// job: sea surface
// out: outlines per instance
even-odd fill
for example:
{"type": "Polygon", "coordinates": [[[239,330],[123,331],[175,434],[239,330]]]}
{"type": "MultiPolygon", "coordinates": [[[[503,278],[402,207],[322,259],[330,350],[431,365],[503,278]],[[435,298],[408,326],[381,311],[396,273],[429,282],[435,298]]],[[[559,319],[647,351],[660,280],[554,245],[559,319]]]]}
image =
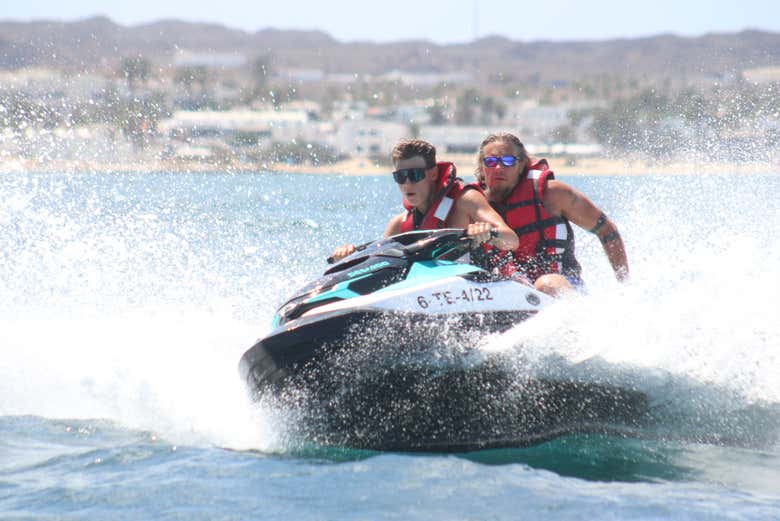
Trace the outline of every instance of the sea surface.
{"type": "Polygon", "coordinates": [[[90,519],[490,520],[549,519],[780,520],[780,212],[778,175],[562,177],[596,202],[620,227],[630,258],[631,283],[617,284],[596,238],[578,229],[577,248],[589,294],[561,301],[531,321],[490,339],[483,348],[525,361],[540,375],[552,370],[641,390],[669,421],[626,438],[595,435],[568,436],[533,447],[458,454],[385,453],[321,447],[289,438],[290,418],[251,402],[236,369],[241,354],[269,330],[272,313],[291,293],[325,269],[325,258],[338,243],[367,241],[380,236],[388,219],[402,207],[391,177],[163,172],[99,174],[0,173],[0,519],[61,520],[90,519]]]}

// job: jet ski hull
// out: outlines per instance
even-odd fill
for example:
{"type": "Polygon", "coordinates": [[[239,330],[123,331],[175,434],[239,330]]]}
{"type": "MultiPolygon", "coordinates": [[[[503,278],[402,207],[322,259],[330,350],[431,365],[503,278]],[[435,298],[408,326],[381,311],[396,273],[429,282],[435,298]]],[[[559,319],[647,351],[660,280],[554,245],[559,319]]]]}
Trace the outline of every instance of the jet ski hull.
{"type": "Polygon", "coordinates": [[[518,378],[499,367],[452,368],[396,367],[391,370],[375,371],[326,396],[295,405],[303,410],[305,420],[298,427],[303,437],[327,445],[373,450],[415,452],[462,452],[500,448],[519,448],[531,446],[570,434],[589,434],[630,435],[637,432],[647,411],[647,399],[642,393],[605,385],[524,378],[518,378]]]}
{"type": "Polygon", "coordinates": [[[278,389],[286,385],[285,380],[301,371],[303,367],[325,362],[339,351],[346,349],[359,350],[364,353],[392,350],[396,352],[415,353],[446,343],[450,345],[473,333],[481,337],[490,333],[503,332],[533,315],[535,311],[526,310],[508,311],[499,311],[488,314],[452,314],[445,317],[408,313],[395,313],[374,309],[348,309],[300,319],[284,327],[278,329],[259,341],[242,356],[239,367],[240,374],[252,390],[259,392],[269,389],[278,389]],[[446,328],[448,324],[455,326],[451,329],[446,328]]]}
{"type": "Polygon", "coordinates": [[[315,443],[365,449],[415,451],[460,451],[533,445],[567,433],[586,432],[613,433],[633,428],[640,421],[648,403],[641,393],[598,384],[538,378],[517,366],[518,359],[481,358],[478,348],[488,334],[503,332],[535,315],[553,300],[521,280],[508,280],[472,264],[455,261],[466,249],[461,230],[414,231],[375,242],[332,266],[281,306],[275,318],[276,329],[245,352],[239,364],[240,372],[255,399],[268,399],[295,420],[287,424],[290,433],[315,443]]]}
{"type": "Polygon", "coordinates": [[[526,447],[570,433],[626,434],[639,427],[648,402],[642,393],[606,385],[517,376],[511,362],[494,358],[491,362],[471,363],[466,345],[474,340],[469,333],[502,332],[532,315],[528,311],[484,316],[449,317],[459,325],[449,331],[443,318],[418,315],[399,316],[370,310],[338,312],[283,328],[256,343],[241,359],[240,371],[257,398],[265,394],[272,396],[276,404],[300,420],[290,429],[302,438],[324,445],[376,450],[442,452],[457,452],[508,447],[526,447]],[[436,347],[450,343],[450,349],[442,351],[436,347]]]}

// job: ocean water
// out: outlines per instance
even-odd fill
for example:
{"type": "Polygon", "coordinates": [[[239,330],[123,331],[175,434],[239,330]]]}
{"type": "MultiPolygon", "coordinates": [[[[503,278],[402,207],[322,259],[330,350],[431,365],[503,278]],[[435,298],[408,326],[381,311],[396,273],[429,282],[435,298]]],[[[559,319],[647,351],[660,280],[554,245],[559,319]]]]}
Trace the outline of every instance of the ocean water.
{"type": "Polygon", "coordinates": [[[629,386],[645,393],[662,421],[629,437],[571,435],[530,448],[443,455],[386,453],[327,448],[294,441],[287,434],[292,419],[251,402],[236,370],[241,354],[269,330],[272,313],[292,291],[320,273],[333,246],[346,242],[364,242],[380,235],[388,218],[400,210],[399,197],[390,176],[382,177],[215,173],[1,174],[0,179],[0,519],[309,519],[313,520],[436,519],[472,520],[495,519],[780,519],[780,247],[779,175],[567,177],[618,223],[627,246],[632,274],[630,285],[617,284],[596,239],[578,230],[577,247],[590,293],[558,303],[533,320],[489,340],[483,349],[516,361],[518,369],[538,375],[565,373],[580,379],[629,386]]]}

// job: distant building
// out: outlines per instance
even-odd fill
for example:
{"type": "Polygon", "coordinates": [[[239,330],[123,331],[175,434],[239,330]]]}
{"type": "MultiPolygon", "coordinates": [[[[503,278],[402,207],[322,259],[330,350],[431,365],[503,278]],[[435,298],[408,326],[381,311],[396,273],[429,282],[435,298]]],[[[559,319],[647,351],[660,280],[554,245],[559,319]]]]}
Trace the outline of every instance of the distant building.
{"type": "Polygon", "coordinates": [[[340,151],[355,157],[368,157],[377,156],[389,158],[393,147],[402,137],[408,137],[409,131],[407,126],[398,123],[367,119],[345,121],[339,124],[334,136],[333,146],[340,151]]]}
{"type": "Polygon", "coordinates": [[[239,68],[245,66],[248,61],[246,56],[242,54],[233,52],[234,53],[204,52],[198,51],[180,50],[174,57],[174,65],[177,67],[190,67],[229,68],[239,68]]]}
{"type": "MultiPolygon", "coordinates": [[[[604,106],[606,101],[598,100],[584,102],[564,103],[552,105],[543,105],[534,100],[513,101],[508,104],[506,114],[503,120],[504,125],[513,128],[512,132],[525,142],[551,142],[557,139],[555,133],[557,129],[569,125],[571,121],[569,115],[573,111],[591,109],[604,106]]],[[[579,129],[571,129],[575,132],[579,129]]]]}
{"type": "Polygon", "coordinates": [[[759,67],[757,68],[746,69],[742,71],[742,75],[746,81],[756,84],[762,84],[780,82],[780,67],[759,67]]]}
{"type": "Polygon", "coordinates": [[[473,79],[470,74],[463,72],[439,73],[415,73],[398,70],[394,70],[379,76],[378,79],[391,82],[396,81],[410,86],[427,87],[443,84],[448,84],[452,85],[473,83],[473,79]]]}
{"type": "Polygon", "coordinates": [[[350,84],[360,80],[360,79],[365,77],[357,73],[332,73],[326,75],[325,81],[330,83],[341,84],[350,84]]]}
{"type": "Polygon", "coordinates": [[[509,103],[504,121],[513,126],[513,132],[524,141],[545,141],[549,139],[553,131],[569,122],[568,113],[572,108],[568,105],[541,105],[535,102],[526,100],[521,102],[509,103]]]}
{"type": "Polygon", "coordinates": [[[515,129],[506,127],[470,126],[451,126],[420,126],[420,137],[434,144],[442,158],[446,154],[476,154],[481,143],[489,134],[503,132],[512,133],[520,137],[529,153],[535,155],[547,155],[551,156],[560,155],[597,156],[603,153],[603,148],[600,144],[588,143],[542,143],[525,140],[515,129]]]}
{"type": "Polygon", "coordinates": [[[420,126],[420,137],[430,142],[436,146],[439,154],[474,154],[478,151],[479,145],[484,138],[491,133],[502,131],[510,131],[512,130],[483,126],[436,125],[434,126],[420,126]]]}
{"type": "Polygon", "coordinates": [[[234,137],[241,136],[245,139],[254,140],[254,145],[260,141],[273,139],[280,140],[292,139],[306,133],[310,121],[309,114],[304,110],[284,111],[257,111],[245,109],[224,111],[176,111],[170,119],[161,120],[158,124],[158,131],[174,138],[206,138],[219,137],[228,142],[234,137]]]}
{"type": "Polygon", "coordinates": [[[231,149],[237,153],[252,152],[267,148],[273,143],[299,143],[316,144],[329,147],[337,147],[333,123],[320,121],[312,115],[312,111],[301,108],[294,110],[259,110],[241,109],[226,111],[176,111],[171,118],[159,121],[157,130],[179,145],[169,147],[170,157],[190,156],[208,158],[201,152],[205,149],[231,149]],[[186,148],[182,149],[181,144],[187,144],[186,148]]]}
{"type": "Polygon", "coordinates": [[[596,157],[602,156],[604,152],[604,147],[596,143],[553,143],[551,144],[531,144],[527,147],[530,154],[538,156],[559,156],[596,157]]]}
{"type": "Polygon", "coordinates": [[[325,75],[324,71],[317,69],[290,68],[279,70],[274,76],[278,79],[294,82],[307,83],[317,83],[321,82],[325,79],[325,75]]]}

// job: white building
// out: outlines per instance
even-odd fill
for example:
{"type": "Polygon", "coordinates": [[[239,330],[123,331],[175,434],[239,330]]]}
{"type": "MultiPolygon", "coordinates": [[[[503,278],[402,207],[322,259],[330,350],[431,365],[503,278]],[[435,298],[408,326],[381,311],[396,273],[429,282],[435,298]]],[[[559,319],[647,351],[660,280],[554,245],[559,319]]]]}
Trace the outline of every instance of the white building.
{"type": "Polygon", "coordinates": [[[299,68],[289,68],[276,71],[275,78],[290,82],[307,83],[319,83],[325,80],[325,73],[322,69],[299,68]]]}
{"type": "Polygon", "coordinates": [[[240,53],[234,53],[206,52],[186,50],[180,50],[175,55],[173,60],[175,67],[203,67],[233,69],[244,67],[247,63],[247,57],[240,53]]]}
{"type": "Polygon", "coordinates": [[[511,133],[519,137],[531,155],[538,156],[570,155],[585,156],[597,156],[603,153],[603,148],[600,144],[588,143],[579,143],[541,142],[534,140],[526,140],[515,128],[486,126],[466,126],[447,125],[443,126],[424,126],[420,128],[420,136],[436,146],[438,155],[445,159],[447,154],[476,154],[482,141],[490,134],[504,132],[511,133]]]}
{"type": "Polygon", "coordinates": [[[423,87],[431,87],[436,85],[445,84],[455,85],[460,84],[470,84],[474,81],[470,74],[463,72],[435,73],[417,73],[398,70],[394,70],[379,76],[377,78],[384,81],[397,82],[412,86],[423,87]]]}
{"type": "Polygon", "coordinates": [[[227,141],[236,136],[254,136],[257,142],[268,141],[287,141],[303,137],[315,137],[323,131],[322,124],[311,120],[309,110],[270,110],[258,111],[247,109],[237,109],[226,111],[176,111],[171,118],[159,122],[158,131],[171,137],[180,137],[189,139],[221,137],[227,141]]]}
{"type": "Polygon", "coordinates": [[[339,124],[334,136],[333,146],[338,150],[355,157],[385,156],[389,159],[392,149],[399,140],[405,137],[409,137],[409,130],[407,126],[399,123],[367,119],[346,120],[339,124]]]}
{"type": "Polygon", "coordinates": [[[569,112],[579,110],[590,109],[604,105],[603,101],[569,103],[551,105],[542,105],[534,100],[523,100],[509,103],[504,120],[505,125],[511,127],[513,133],[519,136],[522,141],[547,142],[554,140],[554,132],[559,128],[570,124],[569,112]]]}
{"type": "Polygon", "coordinates": [[[432,126],[422,126],[420,129],[420,137],[430,142],[436,146],[439,155],[450,153],[469,154],[477,152],[481,142],[487,135],[497,132],[512,132],[512,130],[493,127],[481,126],[438,125],[432,126]]]}

